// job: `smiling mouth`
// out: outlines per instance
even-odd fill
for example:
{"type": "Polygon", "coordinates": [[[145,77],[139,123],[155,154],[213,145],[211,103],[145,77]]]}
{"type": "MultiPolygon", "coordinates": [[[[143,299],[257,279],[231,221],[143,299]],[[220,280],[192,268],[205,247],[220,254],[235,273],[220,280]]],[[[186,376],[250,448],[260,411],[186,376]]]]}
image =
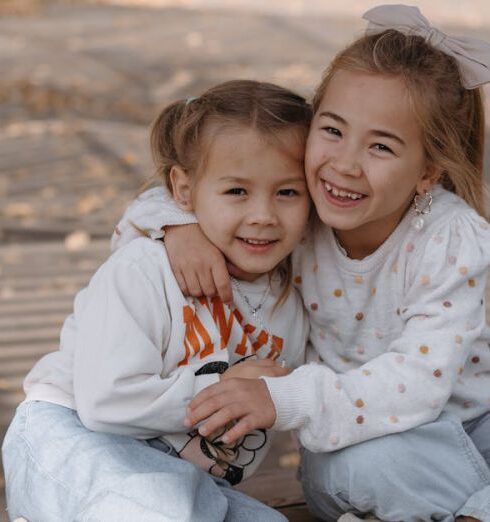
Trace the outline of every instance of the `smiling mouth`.
{"type": "Polygon", "coordinates": [[[277,242],[278,240],[257,239],[249,238],[238,237],[238,239],[250,245],[259,246],[266,246],[277,242]]]}
{"type": "Polygon", "coordinates": [[[327,192],[334,196],[335,198],[351,200],[355,201],[363,198],[368,197],[364,194],[350,191],[344,190],[346,189],[341,189],[329,184],[328,182],[324,181],[324,185],[327,192]]]}

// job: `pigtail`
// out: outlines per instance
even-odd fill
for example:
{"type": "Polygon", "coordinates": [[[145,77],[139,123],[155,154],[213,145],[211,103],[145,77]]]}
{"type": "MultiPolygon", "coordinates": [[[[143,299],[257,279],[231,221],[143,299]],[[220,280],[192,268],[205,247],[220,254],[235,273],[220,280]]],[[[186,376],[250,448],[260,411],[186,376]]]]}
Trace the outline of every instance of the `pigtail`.
{"type": "Polygon", "coordinates": [[[151,128],[150,139],[151,151],[155,167],[155,177],[161,179],[171,192],[172,190],[169,174],[171,169],[174,165],[182,165],[182,158],[179,157],[179,145],[177,139],[182,121],[182,117],[185,111],[186,105],[184,101],[180,100],[173,103],[163,109],[153,123],[151,128]]]}

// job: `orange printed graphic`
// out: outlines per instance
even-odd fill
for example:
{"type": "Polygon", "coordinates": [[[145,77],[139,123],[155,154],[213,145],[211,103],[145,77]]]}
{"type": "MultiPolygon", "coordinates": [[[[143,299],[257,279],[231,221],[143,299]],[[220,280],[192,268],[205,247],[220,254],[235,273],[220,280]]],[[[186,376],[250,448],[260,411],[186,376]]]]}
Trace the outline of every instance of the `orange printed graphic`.
{"type": "Polygon", "coordinates": [[[269,336],[264,330],[262,330],[257,337],[255,342],[253,343],[252,347],[254,352],[256,352],[264,345],[268,342],[269,336]]]}
{"type": "Polygon", "coordinates": [[[283,338],[272,335],[272,337],[271,350],[267,356],[267,358],[273,359],[274,360],[278,358],[282,351],[284,342],[283,338]]]}
{"type": "MultiPolygon", "coordinates": [[[[253,340],[250,335],[257,330],[256,326],[248,323],[244,324],[244,318],[236,308],[231,311],[228,307],[224,306],[220,298],[216,297],[209,300],[205,298],[199,298],[198,302],[208,310],[219,333],[221,350],[227,349],[235,329],[235,338],[240,334],[240,341],[236,344],[235,353],[241,356],[256,352],[270,342],[270,350],[266,358],[277,359],[282,351],[284,342],[283,338],[268,334],[265,330],[261,330],[253,340]]],[[[214,344],[208,331],[199,318],[198,314],[190,305],[184,305],[183,310],[183,319],[185,326],[184,348],[185,352],[184,358],[177,365],[182,366],[189,364],[190,359],[198,356],[203,359],[214,353],[214,344]]]]}
{"type": "Polygon", "coordinates": [[[185,357],[178,364],[179,367],[189,363],[189,358],[200,353],[200,357],[201,359],[213,353],[214,351],[214,346],[208,333],[195,312],[190,306],[186,305],[183,309],[184,322],[186,326],[184,343],[185,353],[185,357]],[[197,332],[201,336],[202,342],[198,339],[197,332]]]}

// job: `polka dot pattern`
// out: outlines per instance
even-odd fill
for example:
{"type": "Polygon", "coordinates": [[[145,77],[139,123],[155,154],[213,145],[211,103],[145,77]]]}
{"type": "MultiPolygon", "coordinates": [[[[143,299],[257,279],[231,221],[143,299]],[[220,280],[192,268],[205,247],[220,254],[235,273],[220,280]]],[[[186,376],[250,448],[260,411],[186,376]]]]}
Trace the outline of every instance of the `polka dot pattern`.
{"type": "MultiPolygon", "coordinates": [[[[485,388],[487,394],[480,400],[463,402],[466,397],[457,397],[455,404],[460,408],[481,407],[483,401],[490,400],[488,366],[490,351],[483,353],[469,344],[479,324],[473,324],[471,334],[465,331],[479,316],[483,283],[477,257],[469,250],[460,248],[455,234],[448,238],[445,221],[440,221],[441,235],[433,235],[428,221],[422,232],[417,234],[410,230],[404,243],[384,251],[382,261],[361,263],[351,260],[324,273],[324,260],[316,256],[317,266],[310,262],[305,266],[303,287],[306,294],[307,280],[316,282],[305,305],[309,308],[315,341],[322,347],[326,364],[340,375],[329,382],[331,396],[324,399],[328,410],[336,405],[349,404],[351,416],[340,416],[339,425],[328,426],[323,436],[332,450],[349,443],[349,426],[342,425],[346,420],[359,436],[383,426],[387,432],[406,430],[409,415],[423,414],[434,408],[433,416],[439,413],[444,404],[439,398],[441,388],[457,381],[466,385],[479,374],[481,389],[485,388]],[[466,363],[462,363],[463,347],[471,351],[466,363]],[[320,343],[320,332],[324,333],[328,342],[320,343]],[[446,356],[452,358],[447,365],[442,362],[446,356]]],[[[460,240],[464,246],[468,236],[461,226],[460,240]]],[[[457,394],[463,390],[456,384],[457,394]]],[[[472,412],[465,412],[469,419],[472,412]]]]}

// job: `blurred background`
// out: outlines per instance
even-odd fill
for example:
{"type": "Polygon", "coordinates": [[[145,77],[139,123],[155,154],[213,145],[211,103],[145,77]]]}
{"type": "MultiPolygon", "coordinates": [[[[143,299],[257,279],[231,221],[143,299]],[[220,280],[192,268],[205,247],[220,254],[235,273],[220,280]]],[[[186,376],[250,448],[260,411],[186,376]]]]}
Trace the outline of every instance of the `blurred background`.
{"type": "MultiPolygon", "coordinates": [[[[23,399],[21,381],[34,362],[43,354],[57,348],[60,325],[71,309],[73,295],[87,280],[108,253],[108,239],[122,211],[152,171],[148,143],[148,127],[159,108],[175,98],[195,96],[212,84],[234,78],[252,78],[280,83],[309,97],[333,54],[363,31],[362,12],[380,2],[363,0],[110,0],[104,1],[0,0],[0,437],[1,441],[16,405],[23,399]]],[[[435,25],[452,34],[465,34],[490,40],[490,4],[485,0],[411,0],[435,25]]],[[[294,471],[298,457],[290,438],[283,438],[268,464],[294,471]]],[[[4,513],[4,483],[0,468],[0,521],[8,520],[4,513]]]]}

